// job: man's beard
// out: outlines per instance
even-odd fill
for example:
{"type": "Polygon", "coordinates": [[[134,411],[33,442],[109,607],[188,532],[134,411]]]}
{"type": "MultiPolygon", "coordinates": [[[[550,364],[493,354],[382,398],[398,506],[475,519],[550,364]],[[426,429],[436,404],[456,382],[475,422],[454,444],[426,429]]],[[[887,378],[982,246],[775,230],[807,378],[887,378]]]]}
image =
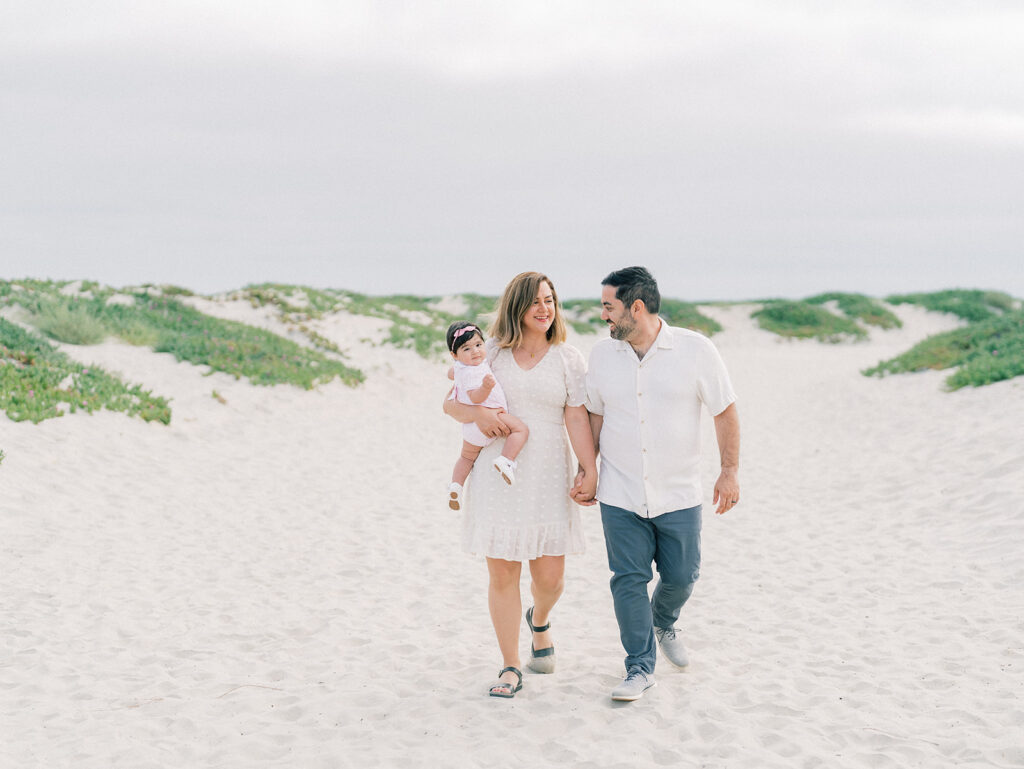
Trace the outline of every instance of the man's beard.
{"type": "Polygon", "coordinates": [[[627,339],[636,329],[635,319],[627,309],[621,318],[610,327],[610,334],[613,339],[622,341],[627,339]]]}

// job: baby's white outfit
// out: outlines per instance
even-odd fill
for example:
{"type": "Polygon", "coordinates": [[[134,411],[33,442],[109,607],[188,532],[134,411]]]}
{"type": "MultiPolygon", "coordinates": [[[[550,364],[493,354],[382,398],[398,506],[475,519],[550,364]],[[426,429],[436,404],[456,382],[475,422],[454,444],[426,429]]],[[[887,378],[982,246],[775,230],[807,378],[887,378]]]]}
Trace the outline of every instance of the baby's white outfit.
{"type": "MultiPolygon", "coordinates": [[[[478,405],[490,408],[508,409],[506,396],[499,383],[496,383],[488,396],[483,402],[476,404],[469,397],[469,391],[480,388],[485,377],[489,374],[493,375],[490,365],[485,361],[475,366],[469,366],[456,360],[454,364],[455,399],[459,402],[470,405],[478,405]]],[[[495,439],[484,435],[474,423],[463,424],[463,436],[465,441],[475,446],[483,447],[491,444],[495,439]]]]}

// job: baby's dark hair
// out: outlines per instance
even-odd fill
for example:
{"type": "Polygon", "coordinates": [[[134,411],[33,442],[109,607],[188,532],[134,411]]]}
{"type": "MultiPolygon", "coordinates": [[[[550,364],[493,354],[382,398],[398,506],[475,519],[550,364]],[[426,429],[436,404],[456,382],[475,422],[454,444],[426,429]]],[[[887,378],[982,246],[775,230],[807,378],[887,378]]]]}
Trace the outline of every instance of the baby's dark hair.
{"type": "Polygon", "coordinates": [[[449,326],[446,335],[447,346],[450,352],[454,354],[457,353],[459,348],[478,334],[483,341],[483,333],[477,325],[468,321],[456,321],[449,326]]]}

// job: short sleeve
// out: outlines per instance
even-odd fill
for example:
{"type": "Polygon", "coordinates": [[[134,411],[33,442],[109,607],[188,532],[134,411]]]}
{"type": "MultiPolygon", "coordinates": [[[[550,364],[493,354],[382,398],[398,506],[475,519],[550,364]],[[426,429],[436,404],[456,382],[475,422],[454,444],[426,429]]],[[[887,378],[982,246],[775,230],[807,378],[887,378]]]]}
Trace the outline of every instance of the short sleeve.
{"type": "Polygon", "coordinates": [[[563,364],[566,393],[566,405],[573,407],[585,405],[587,398],[586,373],[586,364],[582,354],[573,346],[563,343],[559,348],[563,364]]]}
{"type": "Polygon", "coordinates": [[[736,396],[723,360],[712,342],[706,340],[698,356],[699,363],[697,385],[699,395],[701,400],[707,407],[712,415],[717,416],[736,400],[736,396]]]}
{"type": "Polygon", "coordinates": [[[599,353],[597,345],[591,350],[588,369],[587,370],[585,379],[586,389],[586,399],[585,406],[590,413],[601,416],[604,416],[604,405],[598,385],[596,376],[596,372],[598,368],[595,364],[595,358],[599,353]]]}

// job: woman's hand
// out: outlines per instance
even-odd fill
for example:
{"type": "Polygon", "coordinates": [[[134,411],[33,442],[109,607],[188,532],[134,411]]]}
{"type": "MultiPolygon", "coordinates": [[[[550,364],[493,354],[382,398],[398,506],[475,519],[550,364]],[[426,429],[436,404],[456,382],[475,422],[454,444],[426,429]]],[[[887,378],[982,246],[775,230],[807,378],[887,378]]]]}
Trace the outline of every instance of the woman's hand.
{"type": "Polygon", "coordinates": [[[582,406],[566,406],[564,410],[564,421],[570,442],[579,463],[579,469],[573,486],[569,493],[571,498],[580,505],[595,505],[597,478],[595,442],[588,411],[582,406]]]}
{"type": "Polygon", "coordinates": [[[452,388],[449,392],[449,397],[443,402],[443,410],[446,415],[463,424],[475,423],[484,435],[495,438],[504,437],[510,434],[510,428],[499,419],[499,415],[506,412],[502,409],[493,409],[480,406],[474,406],[459,402],[451,398],[452,388]]]}
{"type": "Polygon", "coordinates": [[[596,504],[597,479],[598,479],[596,468],[592,468],[588,471],[580,467],[575,479],[574,484],[570,492],[570,496],[577,504],[585,506],[591,506],[596,504]]]}
{"type": "Polygon", "coordinates": [[[492,438],[496,438],[508,436],[512,430],[498,417],[501,414],[506,412],[502,409],[480,408],[478,409],[478,415],[473,421],[481,432],[486,436],[492,438]]]}

